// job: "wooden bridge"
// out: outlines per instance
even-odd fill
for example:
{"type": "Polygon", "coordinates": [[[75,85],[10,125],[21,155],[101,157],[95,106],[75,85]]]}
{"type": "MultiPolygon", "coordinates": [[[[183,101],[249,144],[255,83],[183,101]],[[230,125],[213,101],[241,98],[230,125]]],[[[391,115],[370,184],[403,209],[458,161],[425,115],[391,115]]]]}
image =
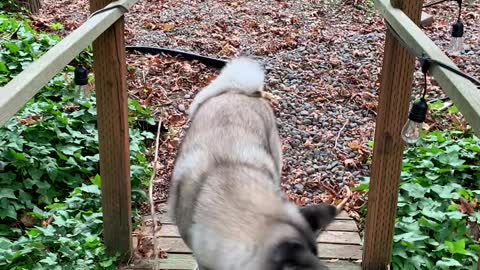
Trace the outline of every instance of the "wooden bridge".
{"type": "MultiPolygon", "coordinates": [[[[110,254],[120,253],[126,261],[130,256],[134,247],[132,240],[128,117],[124,28],[123,14],[138,0],[90,0],[92,12],[111,5],[94,16],[33,63],[0,90],[0,125],[2,125],[23,107],[30,99],[87,46],[93,42],[94,64],[100,151],[100,168],[102,180],[102,205],[104,225],[104,241],[110,254]]],[[[389,26],[386,37],[377,114],[368,206],[364,243],[362,250],[355,223],[343,214],[318,240],[322,259],[333,269],[359,269],[358,265],[351,261],[362,259],[361,268],[367,270],[388,270],[391,259],[393,235],[404,145],[400,134],[407,117],[416,58],[410,53],[428,56],[457,69],[454,63],[418,28],[423,0],[375,0],[377,6],[389,26]],[[403,47],[397,38],[408,44],[409,50],[403,47]]],[[[476,86],[469,80],[434,64],[430,73],[463,114],[478,135],[480,130],[480,98],[476,86]]],[[[158,242],[161,248],[168,250],[170,256],[163,261],[163,269],[191,269],[193,260],[188,250],[179,239],[175,226],[167,221],[162,229],[158,242]]]]}

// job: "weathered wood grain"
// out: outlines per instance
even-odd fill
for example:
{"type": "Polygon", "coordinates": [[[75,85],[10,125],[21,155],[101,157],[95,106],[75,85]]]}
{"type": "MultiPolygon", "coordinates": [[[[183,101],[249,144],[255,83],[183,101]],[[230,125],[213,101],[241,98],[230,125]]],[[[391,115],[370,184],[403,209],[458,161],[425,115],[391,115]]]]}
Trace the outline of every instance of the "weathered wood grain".
{"type": "MultiPolygon", "coordinates": [[[[393,233],[399,187],[402,158],[404,146],[401,136],[401,130],[407,118],[415,65],[415,57],[400,45],[391,32],[387,31],[378,103],[373,156],[371,169],[370,188],[368,196],[368,207],[365,234],[365,241],[362,268],[366,270],[386,270],[391,262],[393,233]]],[[[404,20],[398,22],[395,27],[401,24],[405,25],[407,19],[416,29],[420,19],[422,1],[414,0],[407,0],[399,1],[399,9],[393,8],[388,0],[378,0],[383,4],[388,6],[389,13],[404,14],[404,20]],[[412,17],[415,22],[411,22],[408,16],[412,17]]]]}
{"type": "MultiPolygon", "coordinates": [[[[317,243],[326,243],[349,244],[354,244],[358,245],[362,242],[359,235],[358,232],[353,232],[331,231],[324,231],[317,239],[317,243]]],[[[163,226],[157,236],[161,239],[166,238],[179,238],[178,230],[175,226],[163,225],[163,226]]],[[[143,237],[149,237],[148,235],[143,237]]]]}
{"type": "MultiPolygon", "coordinates": [[[[385,19],[395,30],[402,38],[406,42],[410,45],[415,52],[419,55],[423,53],[428,57],[438,60],[452,67],[458,68],[453,62],[418,26],[421,11],[416,7],[415,14],[411,13],[409,9],[402,10],[393,8],[388,0],[378,0],[374,2],[385,19]],[[413,16],[414,20],[409,19],[413,16]]],[[[473,83],[462,77],[434,64],[430,72],[443,90],[459,109],[476,133],[480,135],[480,98],[479,91],[473,83]]],[[[409,5],[420,5],[422,1],[405,0],[401,3],[406,7],[409,5]]]]}
{"type": "MultiPolygon", "coordinates": [[[[160,260],[159,261],[160,268],[163,270],[190,270],[194,268],[195,262],[193,256],[186,254],[169,254],[168,258],[160,260]]],[[[361,269],[359,264],[354,262],[338,260],[323,260],[324,264],[331,270],[359,270],[361,269]]],[[[142,265],[132,266],[126,269],[130,270],[148,270],[153,269],[152,266],[154,262],[150,261],[145,261],[142,265]]]]}
{"type": "MultiPolygon", "coordinates": [[[[362,254],[360,245],[352,245],[325,243],[319,243],[317,245],[319,252],[319,257],[322,259],[341,259],[354,260],[361,259],[362,254]]],[[[188,254],[192,252],[185,244],[181,238],[160,238],[157,242],[160,247],[165,251],[169,253],[175,253],[188,254]]]]}
{"type": "MultiPolygon", "coordinates": [[[[118,253],[123,259],[130,256],[132,246],[131,201],[130,172],[129,138],[128,127],[128,102],[126,82],[126,61],[124,31],[124,22],[123,17],[119,19],[93,42],[93,51],[97,108],[97,120],[99,135],[100,173],[102,180],[101,190],[102,194],[102,205],[104,229],[103,234],[108,253],[112,255],[118,253]]],[[[90,0],[90,5],[92,12],[104,7],[113,0],[90,0]]]]}
{"type": "MultiPolygon", "coordinates": [[[[352,220],[338,220],[334,222],[329,226],[328,226],[324,233],[331,232],[329,231],[342,232],[353,232],[358,235],[358,229],[354,221],[352,220]]],[[[160,231],[158,235],[160,237],[179,237],[179,234],[178,229],[175,225],[171,224],[162,224],[161,230],[160,231]]]]}
{"type": "MultiPolygon", "coordinates": [[[[172,217],[166,212],[167,207],[166,206],[162,206],[161,208],[163,211],[163,212],[156,215],[158,221],[159,221],[163,224],[174,224],[172,217]]],[[[344,211],[341,211],[335,218],[335,220],[347,220],[351,221],[353,219],[347,215],[349,214],[344,211]]],[[[144,220],[150,220],[151,218],[150,214],[149,216],[145,216],[144,220]]]]}
{"type": "MultiPolygon", "coordinates": [[[[105,12],[98,14],[87,21],[57,44],[38,59],[29,65],[6,85],[0,88],[0,127],[15,114],[44,86],[74,58],[84,49],[89,45],[108,28],[122,16],[123,12],[118,9],[112,9],[105,12]]],[[[125,4],[129,7],[139,0],[125,0],[125,4]]]]}

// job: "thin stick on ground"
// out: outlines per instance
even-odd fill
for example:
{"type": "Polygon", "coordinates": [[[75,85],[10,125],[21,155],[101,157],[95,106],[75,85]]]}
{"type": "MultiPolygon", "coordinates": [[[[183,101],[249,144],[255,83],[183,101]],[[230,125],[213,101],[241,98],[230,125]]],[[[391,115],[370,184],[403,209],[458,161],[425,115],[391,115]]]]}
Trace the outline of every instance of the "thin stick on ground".
{"type": "Polygon", "coordinates": [[[339,131],[336,138],[335,142],[334,149],[337,149],[338,142],[339,138],[341,135],[341,134],[345,128],[348,123],[349,123],[349,119],[347,119],[342,127],[339,131]]]}
{"type": "Polygon", "coordinates": [[[158,270],[157,263],[158,257],[158,253],[156,241],[157,223],[155,213],[155,204],[153,198],[153,181],[156,175],[157,169],[158,152],[159,148],[160,135],[160,131],[162,123],[162,121],[159,121],[157,131],[155,145],[155,153],[154,158],[153,171],[149,184],[149,196],[151,215],[153,224],[152,229],[152,240],[154,256],[154,270],[158,270]]]}

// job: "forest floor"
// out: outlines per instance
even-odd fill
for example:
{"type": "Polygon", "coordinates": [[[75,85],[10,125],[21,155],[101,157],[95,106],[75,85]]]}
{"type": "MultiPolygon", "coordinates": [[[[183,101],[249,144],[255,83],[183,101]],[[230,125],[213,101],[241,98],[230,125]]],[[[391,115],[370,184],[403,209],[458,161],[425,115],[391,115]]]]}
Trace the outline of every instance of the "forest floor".
{"type": "MultiPolygon", "coordinates": [[[[126,15],[126,44],[184,49],[208,56],[227,59],[238,55],[252,55],[266,66],[266,89],[279,99],[272,103],[278,119],[284,154],[282,186],[290,199],[300,205],[322,202],[337,202],[342,199],[342,186],[356,186],[363,177],[368,177],[378,98],[379,79],[383,54],[385,27],[383,20],[375,10],[371,1],[316,1],[312,0],[292,1],[265,0],[247,1],[140,0],[126,15]]],[[[155,186],[155,202],[165,202],[176,149],[186,126],[186,110],[196,93],[213,79],[219,71],[196,62],[185,61],[178,57],[143,55],[136,53],[127,53],[129,70],[128,84],[130,97],[151,108],[155,115],[168,130],[162,136],[155,186]]],[[[51,23],[60,22],[65,27],[57,32],[65,36],[87,20],[88,0],[44,0],[44,6],[40,13],[32,17],[33,23],[37,29],[50,29],[51,23]]],[[[459,57],[452,55],[452,59],[463,71],[480,78],[480,3],[464,2],[463,14],[467,51],[459,57]]],[[[443,50],[448,49],[450,25],[456,17],[457,9],[455,2],[448,2],[425,11],[435,16],[435,22],[424,30],[443,50]]],[[[359,218],[358,212],[366,199],[356,193],[345,208],[353,218],[359,218]]],[[[427,120],[428,129],[443,129],[447,122],[465,125],[462,119],[452,115],[455,119],[427,120]]],[[[444,94],[432,79],[433,84],[428,93],[428,100],[443,98],[444,94]]],[[[414,93],[419,95],[421,74],[417,71],[414,93]]]]}

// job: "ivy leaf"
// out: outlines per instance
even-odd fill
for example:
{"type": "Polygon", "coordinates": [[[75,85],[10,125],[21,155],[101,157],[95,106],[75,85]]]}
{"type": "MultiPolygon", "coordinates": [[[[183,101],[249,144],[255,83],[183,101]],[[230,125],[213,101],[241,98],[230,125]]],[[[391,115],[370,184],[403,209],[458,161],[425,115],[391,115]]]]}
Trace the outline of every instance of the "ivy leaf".
{"type": "Polygon", "coordinates": [[[2,62],[0,62],[0,72],[4,73],[8,73],[9,71],[6,65],[2,62]]]}
{"type": "Polygon", "coordinates": [[[16,179],[16,174],[12,172],[9,172],[5,173],[0,173],[0,183],[7,184],[9,184],[16,179]]]}
{"type": "Polygon", "coordinates": [[[1,188],[0,191],[0,198],[4,198],[17,199],[16,195],[14,194],[14,190],[9,188],[1,188]]]}
{"type": "Polygon", "coordinates": [[[448,108],[448,113],[450,114],[454,114],[459,112],[458,108],[454,105],[448,108]]]}
{"type": "Polygon", "coordinates": [[[0,250],[5,250],[10,249],[11,245],[12,247],[12,242],[10,241],[6,238],[2,237],[0,237],[0,250]]]}
{"type": "Polygon", "coordinates": [[[108,259],[108,260],[100,262],[100,265],[105,268],[111,267],[113,265],[113,261],[110,259],[108,259]]]}
{"type": "Polygon", "coordinates": [[[455,242],[445,241],[444,244],[447,248],[447,249],[452,255],[457,254],[465,255],[467,252],[465,249],[465,239],[462,239],[455,242]]]}
{"type": "Polygon", "coordinates": [[[412,232],[409,232],[405,233],[397,235],[394,236],[394,241],[398,242],[399,241],[403,241],[412,243],[417,241],[421,241],[429,238],[428,236],[422,235],[418,235],[412,232]]]}
{"type": "Polygon", "coordinates": [[[14,219],[17,219],[17,214],[14,206],[13,205],[9,205],[6,207],[0,208],[0,219],[5,219],[7,217],[14,219]]]}
{"type": "Polygon", "coordinates": [[[463,164],[464,164],[465,160],[463,160],[459,159],[459,155],[455,153],[446,153],[448,154],[443,154],[437,159],[442,163],[447,164],[454,167],[457,167],[463,164]]]}
{"type": "Polygon", "coordinates": [[[441,260],[437,261],[436,266],[442,269],[452,269],[452,267],[462,267],[462,264],[456,260],[451,258],[442,258],[441,260]]]}
{"type": "Polygon", "coordinates": [[[47,252],[47,257],[39,261],[42,263],[44,263],[51,266],[57,265],[57,255],[54,253],[47,252]]]}
{"type": "Polygon", "coordinates": [[[96,185],[100,190],[101,186],[101,178],[99,174],[96,174],[98,175],[94,175],[96,176],[92,178],[91,179],[92,184],[96,185]]]}
{"type": "Polygon", "coordinates": [[[414,198],[423,198],[427,190],[421,186],[416,184],[408,183],[406,183],[401,186],[401,189],[407,192],[409,196],[410,196],[414,198]]]}
{"type": "Polygon", "coordinates": [[[80,190],[85,192],[88,193],[96,194],[100,195],[101,193],[99,188],[97,187],[99,186],[93,185],[88,185],[82,184],[82,188],[81,186],[80,190]]]}
{"type": "Polygon", "coordinates": [[[66,155],[70,156],[74,155],[74,153],[82,149],[83,148],[82,146],[70,145],[61,145],[59,146],[58,147],[59,151],[66,155]]]}
{"type": "Polygon", "coordinates": [[[444,185],[433,185],[431,186],[431,190],[438,194],[439,197],[443,199],[453,199],[455,200],[459,198],[461,196],[457,193],[453,191],[462,187],[461,186],[455,183],[450,183],[452,184],[444,185]]]}
{"type": "Polygon", "coordinates": [[[423,209],[421,213],[427,217],[434,219],[438,221],[444,221],[446,217],[446,216],[444,212],[430,209],[423,209]]]}

